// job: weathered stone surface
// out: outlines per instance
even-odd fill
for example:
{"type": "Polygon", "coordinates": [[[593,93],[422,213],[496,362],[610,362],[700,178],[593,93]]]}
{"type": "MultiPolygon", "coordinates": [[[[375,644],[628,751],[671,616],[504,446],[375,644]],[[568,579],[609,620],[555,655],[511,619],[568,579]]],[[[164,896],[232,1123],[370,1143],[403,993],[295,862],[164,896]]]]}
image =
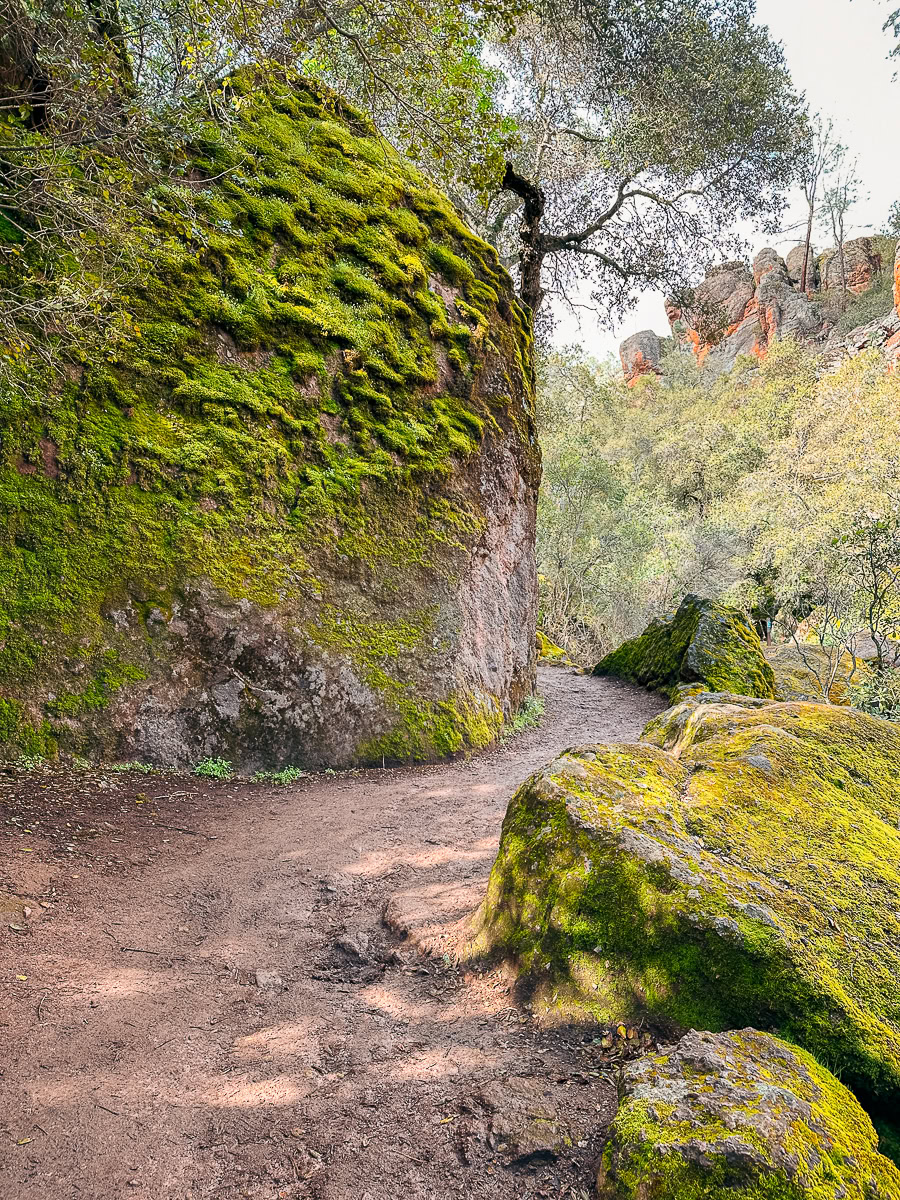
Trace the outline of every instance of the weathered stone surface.
{"type": "Polygon", "coordinates": [[[759,703],[734,697],[724,702],[685,701],[649,724],[639,744],[595,745],[568,751],[527,781],[510,802],[474,945],[512,958],[533,989],[535,1005],[612,1024],[647,1020],[660,1026],[722,1030],[749,1023],[778,1032],[828,1062],[861,1097],[876,1096],[887,1113],[900,1102],[900,1019],[896,986],[900,970],[900,727],[847,708],[799,703],[759,703]]]}
{"type": "Polygon", "coordinates": [[[0,754],[73,752],[181,767],[220,754],[241,769],[428,758],[489,741],[532,691],[535,665],[536,582],[533,549],[539,457],[534,426],[528,323],[494,251],[463,227],[450,203],[376,138],[359,114],[299,82],[269,94],[248,84],[233,131],[196,153],[196,229],[156,198],[164,239],[148,247],[146,275],[124,302],[140,332],[83,369],[50,404],[7,405],[1,417],[3,532],[0,548],[0,754]]]}
{"type": "Polygon", "coordinates": [[[643,375],[660,373],[661,351],[661,342],[657,334],[651,330],[645,330],[632,335],[621,343],[619,353],[626,382],[630,385],[643,375]]]}
{"type": "Polygon", "coordinates": [[[753,259],[752,270],[755,284],[758,287],[763,277],[774,269],[787,275],[787,268],[784,260],[771,246],[760,250],[753,259]]]}
{"type": "Polygon", "coordinates": [[[671,301],[667,303],[667,311],[673,334],[680,343],[691,346],[700,363],[704,361],[710,350],[736,331],[751,313],[755,292],[755,282],[752,272],[742,262],[729,262],[709,269],[705,278],[693,291],[686,304],[680,306],[671,301]]]}
{"type": "MultiPolygon", "coordinates": [[[[805,242],[794,247],[788,254],[785,261],[788,277],[792,285],[799,288],[802,278],[804,255],[806,249],[805,242]]],[[[806,291],[815,291],[818,286],[818,271],[815,250],[810,246],[807,262],[807,268],[806,291]]]]}
{"type": "MultiPolygon", "coordinates": [[[[872,238],[864,237],[845,242],[843,249],[843,273],[848,291],[855,293],[863,292],[870,287],[874,278],[882,268],[882,257],[872,238]]],[[[819,267],[822,287],[827,290],[841,288],[842,282],[841,257],[834,248],[820,256],[819,267]]]]}
{"type": "Polygon", "coordinates": [[[783,261],[779,258],[777,262],[772,262],[760,277],[757,293],[758,316],[766,349],[777,339],[792,338],[796,340],[809,342],[816,339],[822,331],[824,322],[819,306],[808,299],[806,295],[795,289],[790,281],[783,261]]]}
{"type": "Polygon", "coordinates": [[[642,635],[625,643],[599,662],[594,669],[593,674],[614,676],[664,692],[674,698],[679,685],[698,685],[705,691],[726,691],[771,698],[774,694],[774,678],[764,656],[759,637],[740,611],[710,600],[686,595],[676,611],[653,621],[642,635]]]}
{"type": "Polygon", "coordinates": [[[597,1191],[602,1200],[779,1200],[894,1200],[900,1195],[900,1170],[878,1151],[878,1138],[870,1120],[851,1092],[807,1052],[755,1029],[723,1033],[689,1032],[675,1045],[628,1065],[624,1071],[622,1101],[597,1171],[597,1191]]]}
{"type": "Polygon", "coordinates": [[[488,1144],[504,1156],[510,1165],[554,1158],[564,1149],[572,1144],[571,1134],[558,1110],[553,1090],[546,1081],[535,1077],[510,1077],[487,1085],[479,1092],[478,1099],[489,1115],[488,1144]]]}
{"type": "Polygon", "coordinates": [[[859,676],[864,668],[860,659],[855,663],[850,653],[829,650],[813,644],[804,644],[799,648],[790,643],[765,647],[765,655],[775,675],[775,695],[778,700],[800,700],[820,702],[824,699],[823,688],[828,690],[828,703],[847,705],[849,684],[859,676]],[[836,664],[832,656],[839,652],[839,659],[836,664]]]}

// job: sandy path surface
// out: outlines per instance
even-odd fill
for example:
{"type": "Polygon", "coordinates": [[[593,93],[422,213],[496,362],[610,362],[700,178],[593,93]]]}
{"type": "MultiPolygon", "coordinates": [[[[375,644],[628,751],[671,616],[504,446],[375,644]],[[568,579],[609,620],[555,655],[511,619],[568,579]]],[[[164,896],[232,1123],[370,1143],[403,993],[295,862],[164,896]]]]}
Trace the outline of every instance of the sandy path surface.
{"type": "Polygon", "coordinates": [[[593,1157],[611,1111],[614,1062],[585,1031],[545,1031],[512,1003],[509,982],[500,972],[463,974],[439,953],[422,953],[422,937],[403,940],[396,927],[425,925],[428,944],[440,947],[441,931],[479,900],[492,862],[507,801],[525,776],[567,745],[632,739],[663,704],[653,695],[615,682],[545,668],[539,684],[547,706],[541,726],[474,758],[435,766],[317,776],[288,787],[205,783],[173,775],[7,773],[0,788],[0,1040],[0,1195],[5,1200],[239,1197],[380,1200],[462,1197],[588,1196],[593,1157]]]}

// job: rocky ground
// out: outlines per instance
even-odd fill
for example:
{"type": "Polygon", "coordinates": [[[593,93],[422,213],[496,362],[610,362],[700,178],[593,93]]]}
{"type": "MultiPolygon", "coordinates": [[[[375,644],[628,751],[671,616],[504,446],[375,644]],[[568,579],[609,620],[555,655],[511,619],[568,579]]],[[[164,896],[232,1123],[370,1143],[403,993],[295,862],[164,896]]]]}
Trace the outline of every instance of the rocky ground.
{"type": "Polygon", "coordinates": [[[516,1002],[502,973],[463,973],[452,955],[454,923],[481,899],[508,799],[523,777],[569,745],[596,740],[630,740],[664,704],[651,694],[621,683],[548,668],[540,676],[546,710],[540,726],[478,757],[429,767],[316,776],[286,787],[204,781],[173,775],[19,772],[0,775],[0,1037],[0,1198],[53,1200],[120,1195],[150,1198],[315,1197],[325,1200],[470,1197],[588,1197],[599,1145],[613,1114],[618,1065],[643,1041],[641,1031],[541,1029],[516,1002]]]}

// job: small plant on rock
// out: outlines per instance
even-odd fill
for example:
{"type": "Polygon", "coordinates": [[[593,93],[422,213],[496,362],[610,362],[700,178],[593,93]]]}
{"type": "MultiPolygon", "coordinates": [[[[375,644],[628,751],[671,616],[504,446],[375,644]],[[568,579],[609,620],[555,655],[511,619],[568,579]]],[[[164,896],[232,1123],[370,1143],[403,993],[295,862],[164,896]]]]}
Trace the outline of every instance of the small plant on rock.
{"type": "Polygon", "coordinates": [[[194,775],[206,778],[227,781],[234,777],[233,766],[231,762],[218,757],[207,757],[199,761],[194,768],[194,775]]]}

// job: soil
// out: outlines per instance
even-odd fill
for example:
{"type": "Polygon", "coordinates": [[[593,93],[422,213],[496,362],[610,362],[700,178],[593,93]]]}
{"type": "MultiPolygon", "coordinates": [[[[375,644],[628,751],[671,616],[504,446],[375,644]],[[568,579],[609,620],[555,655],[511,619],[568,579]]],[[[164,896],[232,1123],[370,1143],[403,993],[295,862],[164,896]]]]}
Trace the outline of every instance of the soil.
{"type": "Polygon", "coordinates": [[[616,1065],[649,1041],[645,1032],[541,1027],[516,999],[512,978],[501,968],[461,968],[455,956],[460,921],[482,896],[508,799],[525,776],[569,744],[633,739],[663,704],[658,698],[628,685],[547,667],[539,680],[546,707],[540,725],[476,757],[429,766],[316,775],[287,786],[205,780],[165,773],[7,769],[0,777],[0,1196],[5,1200],[244,1197],[337,1200],[443,1200],[448,1197],[589,1197],[593,1164],[615,1107],[616,1065]]]}

